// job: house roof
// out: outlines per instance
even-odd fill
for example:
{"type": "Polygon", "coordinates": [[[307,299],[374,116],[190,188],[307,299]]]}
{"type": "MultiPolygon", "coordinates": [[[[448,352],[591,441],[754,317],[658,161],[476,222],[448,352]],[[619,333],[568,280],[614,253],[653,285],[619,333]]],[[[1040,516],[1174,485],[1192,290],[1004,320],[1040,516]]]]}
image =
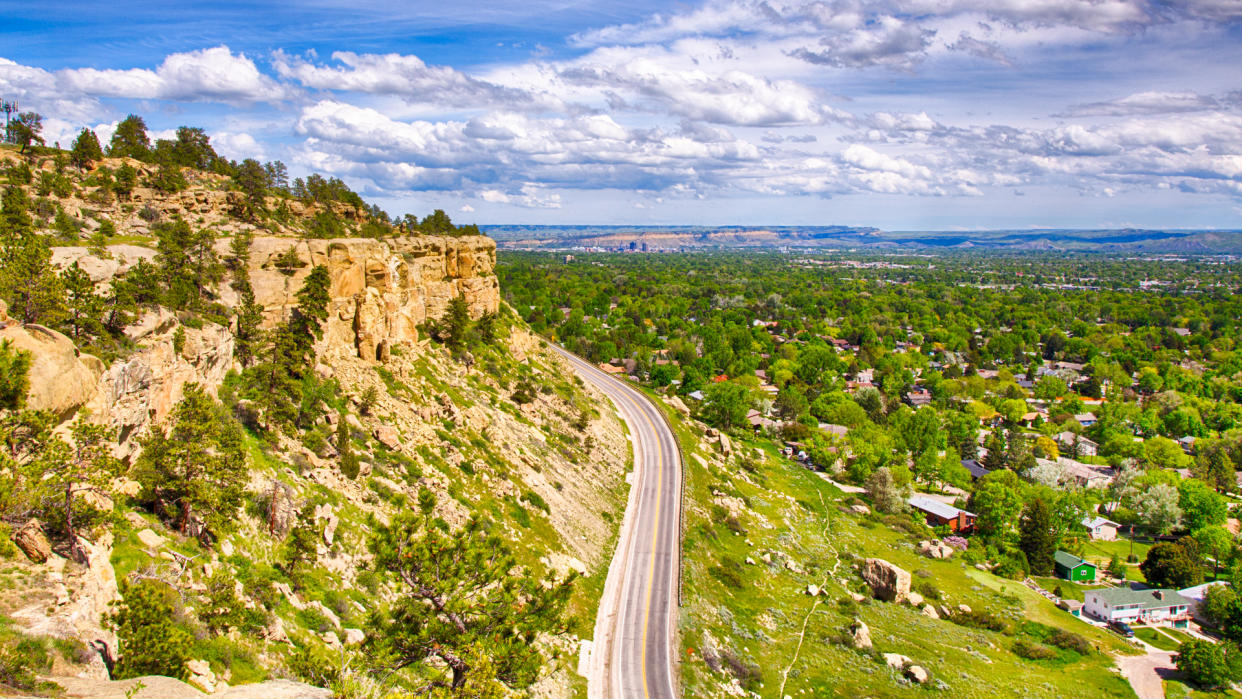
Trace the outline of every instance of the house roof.
{"type": "Polygon", "coordinates": [[[1100,516],[1097,516],[1093,518],[1088,518],[1084,517],[1081,523],[1087,528],[1093,530],[1098,527],[1106,524],[1116,527],[1121,526],[1117,523],[1100,516]]]}
{"type": "Polygon", "coordinates": [[[1063,551],[1057,550],[1054,555],[1054,559],[1056,563],[1072,570],[1081,566],[1086,565],[1096,569],[1096,566],[1083,559],[1063,551]]]}
{"type": "Polygon", "coordinates": [[[973,478],[982,478],[991,472],[982,466],[976,459],[963,459],[960,464],[967,469],[973,478]]]}
{"type": "Polygon", "coordinates": [[[1151,589],[1137,590],[1126,587],[1087,590],[1086,595],[1093,595],[1112,607],[1137,604],[1143,609],[1156,609],[1177,606],[1189,606],[1192,602],[1175,590],[1167,589],[1151,589]]]}
{"type": "Polygon", "coordinates": [[[1211,587],[1221,585],[1230,587],[1230,583],[1226,581],[1216,580],[1180,590],[1179,594],[1188,599],[1195,601],[1202,601],[1205,597],[1207,592],[1211,587]]]}
{"type": "Polygon", "coordinates": [[[959,513],[963,512],[969,517],[975,517],[975,514],[968,512],[949,504],[944,503],[924,495],[914,495],[909,498],[907,502],[913,508],[947,519],[952,519],[957,518],[959,513]]]}

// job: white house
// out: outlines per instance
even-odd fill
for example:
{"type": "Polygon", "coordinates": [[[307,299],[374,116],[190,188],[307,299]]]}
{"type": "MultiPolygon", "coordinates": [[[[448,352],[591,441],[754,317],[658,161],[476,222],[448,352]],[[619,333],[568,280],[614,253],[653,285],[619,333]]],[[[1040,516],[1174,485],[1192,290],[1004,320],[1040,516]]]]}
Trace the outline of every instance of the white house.
{"type": "Polygon", "coordinates": [[[1118,531],[1119,524],[1111,521],[1099,516],[1084,518],[1081,522],[1083,526],[1087,528],[1090,538],[1094,540],[1112,541],[1116,539],[1118,531]]]}
{"type": "Polygon", "coordinates": [[[1153,589],[1137,590],[1125,587],[1090,590],[1085,592],[1084,611],[1092,617],[1109,622],[1115,621],[1153,625],[1171,625],[1184,627],[1190,617],[1191,601],[1173,589],[1153,589]]]}

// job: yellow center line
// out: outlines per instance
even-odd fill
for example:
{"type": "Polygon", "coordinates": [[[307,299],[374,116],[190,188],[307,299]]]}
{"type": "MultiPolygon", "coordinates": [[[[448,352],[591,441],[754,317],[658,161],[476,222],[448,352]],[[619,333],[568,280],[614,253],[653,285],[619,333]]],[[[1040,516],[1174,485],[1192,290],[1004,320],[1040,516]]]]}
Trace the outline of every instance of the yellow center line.
{"type": "MultiPolygon", "coordinates": [[[[647,649],[648,625],[651,613],[656,554],[656,548],[660,526],[663,483],[663,466],[662,449],[657,445],[656,453],[657,471],[657,496],[655,512],[655,524],[653,528],[651,557],[648,580],[647,600],[644,617],[642,640],[642,679],[644,698],[649,696],[647,677],[647,649]]],[[[644,420],[648,425],[652,434],[656,434],[654,425],[645,411],[640,411],[644,420]]]]}
{"type": "MultiPolygon", "coordinates": [[[[641,672],[644,698],[650,696],[647,679],[647,643],[652,600],[654,592],[654,579],[657,543],[660,529],[661,511],[663,492],[663,473],[664,465],[663,452],[657,437],[656,452],[657,493],[651,552],[647,585],[647,599],[643,623],[641,659],[641,672]]],[[[603,377],[616,381],[620,389],[614,396],[637,410],[653,436],[658,434],[653,422],[643,409],[641,402],[631,395],[633,389],[620,383],[620,380],[601,372],[595,367],[579,360],[571,355],[571,359],[593,370],[603,377]]],[[[637,430],[635,430],[636,453],[639,449],[637,430]]],[[[613,392],[603,389],[607,395],[613,392]]]]}

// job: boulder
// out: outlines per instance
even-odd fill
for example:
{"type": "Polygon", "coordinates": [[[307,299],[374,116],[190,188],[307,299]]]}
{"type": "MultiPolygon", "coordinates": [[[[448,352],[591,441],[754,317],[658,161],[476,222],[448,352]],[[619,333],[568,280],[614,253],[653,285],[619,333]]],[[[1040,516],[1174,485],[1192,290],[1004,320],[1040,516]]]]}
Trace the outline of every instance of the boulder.
{"type": "Polygon", "coordinates": [[[148,549],[157,549],[164,545],[165,541],[164,537],[156,533],[149,528],[145,528],[137,533],[136,535],[140,542],[148,549]]]}
{"type": "Polygon", "coordinates": [[[958,612],[966,614],[970,614],[972,611],[971,607],[964,603],[958,605],[958,612]]]}
{"type": "Polygon", "coordinates": [[[389,425],[380,425],[375,428],[373,432],[374,437],[390,450],[394,450],[399,448],[401,444],[400,437],[396,429],[389,425]]]}
{"type": "Polygon", "coordinates": [[[292,489],[284,483],[273,482],[268,504],[267,521],[269,531],[278,536],[282,537],[290,531],[294,524],[297,517],[297,508],[294,503],[292,489]]]}
{"type": "Polygon", "coordinates": [[[931,558],[942,559],[950,558],[955,553],[955,549],[939,540],[925,540],[918,543],[917,552],[920,554],[931,558]]]}
{"type": "Polygon", "coordinates": [[[935,608],[930,604],[924,604],[921,609],[922,613],[926,616],[932,619],[939,619],[940,616],[935,608]]]}
{"type": "Polygon", "coordinates": [[[915,591],[910,591],[906,597],[906,601],[910,603],[913,607],[918,607],[922,605],[924,601],[924,597],[919,593],[915,591]]]}
{"type": "Polygon", "coordinates": [[[207,660],[191,660],[186,662],[186,668],[189,674],[188,682],[192,685],[207,693],[211,693],[215,692],[218,680],[211,668],[207,660]]]}
{"type": "Polygon", "coordinates": [[[273,613],[271,620],[262,632],[262,634],[267,640],[278,643],[292,643],[284,627],[283,620],[278,616],[273,613]]]}
{"type": "Polygon", "coordinates": [[[32,519],[10,536],[13,542],[25,555],[31,561],[38,564],[46,562],[51,554],[51,547],[41,524],[38,520],[32,519]]]}
{"type": "Polygon", "coordinates": [[[862,577],[870,586],[875,597],[887,601],[900,602],[906,599],[910,593],[911,576],[909,572],[887,561],[877,558],[867,558],[862,570],[862,577]]]}
{"type": "Polygon", "coordinates": [[[860,619],[856,618],[850,628],[851,640],[853,647],[861,649],[869,649],[873,647],[869,627],[860,619]]]}
{"type": "Polygon", "coordinates": [[[96,393],[98,382],[105,368],[100,360],[89,355],[80,355],[71,339],[61,333],[38,325],[13,325],[0,328],[0,342],[8,341],[12,347],[30,353],[31,362],[28,374],[29,384],[25,407],[32,410],[47,410],[59,416],[67,416],[79,407],[87,403],[96,393]]]}
{"type": "Polygon", "coordinates": [[[891,668],[899,670],[903,669],[912,663],[911,659],[909,657],[895,653],[884,653],[883,657],[887,666],[891,668]]]}
{"type": "Polygon", "coordinates": [[[819,595],[820,591],[820,586],[813,584],[809,584],[806,589],[807,594],[814,597],[819,595]]]}
{"type": "Polygon", "coordinates": [[[850,507],[850,510],[856,514],[862,515],[866,515],[870,513],[870,509],[867,505],[861,504],[855,504],[850,507]]]}
{"type": "Polygon", "coordinates": [[[351,628],[345,628],[344,631],[345,638],[344,640],[346,645],[354,645],[361,644],[365,639],[365,634],[361,629],[351,628]]]}
{"type": "Polygon", "coordinates": [[[910,680],[919,684],[926,684],[931,678],[930,673],[922,667],[917,665],[911,665],[905,669],[905,676],[910,679],[910,680]]]}

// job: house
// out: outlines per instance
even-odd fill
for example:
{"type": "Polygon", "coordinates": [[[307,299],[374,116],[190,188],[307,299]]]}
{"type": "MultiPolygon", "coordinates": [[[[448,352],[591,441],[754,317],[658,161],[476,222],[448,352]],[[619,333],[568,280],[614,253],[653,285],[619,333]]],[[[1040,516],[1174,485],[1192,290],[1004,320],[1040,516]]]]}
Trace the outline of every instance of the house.
{"type": "Polygon", "coordinates": [[[1105,487],[1112,483],[1116,478],[1114,469],[1108,466],[1087,464],[1065,457],[1061,457],[1056,461],[1065,468],[1067,480],[1077,483],[1080,487],[1089,488],[1105,487]]]}
{"type": "Polygon", "coordinates": [[[925,514],[927,525],[934,527],[946,526],[952,531],[958,533],[969,533],[973,531],[977,515],[924,495],[914,495],[906,501],[911,507],[925,514]]]}
{"type": "Polygon", "coordinates": [[[1112,541],[1116,539],[1120,524],[1099,516],[1090,518],[1084,518],[1081,523],[1088,530],[1089,536],[1092,540],[1112,541]]]}
{"type": "Polygon", "coordinates": [[[1078,456],[1095,456],[1098,452],[1098,444],[1086,437],[1067,430],[1059,433],[1055,436],[1055,440],[1065,454],[1078,456]]]}
{"type": "Polygon", "coordinates": [[[617,366],[606,363],[602,363],[598,365],[601,370],[611,375],[623,375],[627,373],[623,366],[617,366]]]}
{"type": "Polygon", "coordinates": [[[1195,452],[1195,448],[1196,438],[1193,436],[1184,436],[1177,440],[1185,454],[1193,455],[1195,452]]]}
{"type": "Polygon", "coordinates": [[[1190,616],[1191,601],[1177,591],[1169,589],[1148,589],[1138,590],[1126,587],[1086,590],[1084,606],[1086,613],[1098,619],[1108,622],[1118,621],[1127,623],[1160,624],[1171,624],[1178,627],[1185,627],[1190,616]]]}
{"type": "Polygon", "coordinates": [[[1178,593],[1190,601],[1190,611],[1192,616],[1199,621],[1204,621],[1200,608],[1206,596],[1208,590],[1215,586],[1230,586],[1230,582],[1218,580],[1187,588],[1179,591],[1178,593]]]}
{"type": "Polygon", "coordinates": [[[969,471],[971,476],[972,480],[977,480],[987,475],[990,471],[982,466],[976,459],[961,459],[961,465],[969,471]]]}
{"type": "Polygon", "coordinates": [[[1091,413],[1081,413],[1074,416],[1074,417],[1082,427],[1090,427],[1097,423],[1097,417],[1091,413]]]}
{"type": "Polygon", "coordinates": [[[1096,566],[1074,555],[1059,550],[1054,553],[1054,567],[1056,576],[1072,582],[1094,582],[1096,575],[1096,566]]]}
{"type": "Polygon", "coordinates": [[[688,397],[697,401],[704,401],[705,396],[701,390],[696,390],[689,393],[688,397]]]}
{"type": "Polygon", "coordinates": [[[915,408],[932,404],[932,395],[926,388],[919,388],[906,393],[906,402],[911,406],[915,408]]]}
{"type": "Polygon", "coordinates": [[[843,438],[847,436],[849,431],[848,427],[841,425],[826,423],[819,423],[818,428],[833,436],[843,438]]]}

